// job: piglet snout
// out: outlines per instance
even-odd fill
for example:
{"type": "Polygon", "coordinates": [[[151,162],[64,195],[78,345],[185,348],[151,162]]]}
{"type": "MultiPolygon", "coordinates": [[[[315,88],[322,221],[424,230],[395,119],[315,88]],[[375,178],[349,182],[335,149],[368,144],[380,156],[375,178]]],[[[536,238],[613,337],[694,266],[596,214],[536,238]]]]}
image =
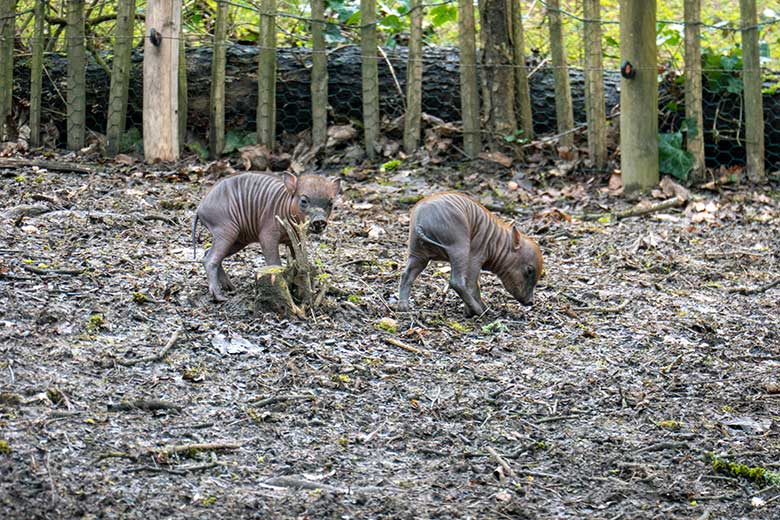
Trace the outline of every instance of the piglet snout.
{"type": "Polygon", "coordinates": [[[323,218],[324,219],[318,219],[311,221],[309,227],[312,232],[317,234],[322,233],[325,229],[327,225],[327,221],[323,218]]]}

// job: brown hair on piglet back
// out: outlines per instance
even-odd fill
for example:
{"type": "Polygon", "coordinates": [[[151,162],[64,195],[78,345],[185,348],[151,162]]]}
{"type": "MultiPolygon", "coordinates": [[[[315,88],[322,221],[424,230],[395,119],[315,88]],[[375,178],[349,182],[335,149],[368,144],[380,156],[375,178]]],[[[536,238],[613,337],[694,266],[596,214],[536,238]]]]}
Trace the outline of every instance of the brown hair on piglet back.
{"type": "Polygon", "coordinates": [[[531,305],[534,290],[543,269],[543,262],[540,250],[535,242],[521,233],[517,226],[505,223],[481,205],[465,195],[453,192],[444,192],[429,196],[418,202],[412,210],[410,222],[407,266],[401,278],[399,293],[399,310],[406,311],[409,307],[409,298],[413,282],[431,260],[447,261],[451,264],[450,285],[464,301],[467,315],[480,315],[487,309],[481,298],[478,281],[482,268],[495,273],[509,293],[524,305],[531,305]]]}

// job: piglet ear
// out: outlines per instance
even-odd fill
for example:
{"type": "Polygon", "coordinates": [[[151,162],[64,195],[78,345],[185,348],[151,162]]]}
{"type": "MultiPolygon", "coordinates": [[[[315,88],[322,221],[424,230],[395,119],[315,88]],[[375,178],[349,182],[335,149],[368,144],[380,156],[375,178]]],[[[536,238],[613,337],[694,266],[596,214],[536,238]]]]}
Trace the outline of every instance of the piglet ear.
{"type": "Polygon", "coordinates": [[[341,190],[341,179],[337,177],[328,177],[329,182],[330,181],[332,188],[332,193],[334,197],[340,194],[341,190]]]}
{"type": "Polygon", "coordinates": [[[521,245],[523,240],[523,236],[516,224],[513,224],[512,229],[512,246],[513,250],[518,250],[521,245]]]}
{"type": "Polygon", "coordinates": [[[283,182],[286,188],[290,194],[294,194],[296,190],[297,184],[297,178],[295,175],[288,172],[283,172],[283,182]]]}

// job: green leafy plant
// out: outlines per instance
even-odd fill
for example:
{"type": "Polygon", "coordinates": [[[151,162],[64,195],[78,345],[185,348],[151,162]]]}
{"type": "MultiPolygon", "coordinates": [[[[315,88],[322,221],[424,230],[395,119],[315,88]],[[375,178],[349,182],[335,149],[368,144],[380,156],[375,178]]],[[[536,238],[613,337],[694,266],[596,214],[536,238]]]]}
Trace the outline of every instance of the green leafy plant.
{"type": "Polygon", "coordinates": [[[232,129],[226,132],[225,137],[225,142],[223,152],[223,154],[229,154],[244,146],[252,145],[256,143],[256,135],[254,132],[248,133],[232,129]]]}
{"type": "Polygon", "coordinates": [[[681,131],[670,133],[660,133],[658,137],[659,161],[659,172],[669,174],[682,181],[687,180],[689,173],[693,167],[695,162],[693,155],[683,148],[683,140],[681,131]]]}
{"type": "Polygon", "coordinates": [[[702,69],[703,75],[706,81],[706,88],[711,91],[717,93],[723,93],[740,94],[743,89],[741,74],[742,66],[743,68],[742,53],[740,48],[733,47],[729,49],[727,53],[720,53],[707,48],[702,54],[702,69]]]}

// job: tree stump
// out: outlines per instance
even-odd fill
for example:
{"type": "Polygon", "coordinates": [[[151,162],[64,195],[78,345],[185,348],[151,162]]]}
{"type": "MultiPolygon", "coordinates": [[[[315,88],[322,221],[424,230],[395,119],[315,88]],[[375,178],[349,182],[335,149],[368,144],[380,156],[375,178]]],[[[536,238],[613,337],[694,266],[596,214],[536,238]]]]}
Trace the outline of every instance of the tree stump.
{"type": "Polygon", "coordinates": [[[299,318],[304,319],[309,311],[320,306],[329,285],[323,273],[311,262],[308,249],[308,236],[306,230],[308,222],[294,224],[276,217],[280,224],[285,230],[291,240],[289,260],[286,266],[265,266],[255,273],[255,314],[261,309],[268,309],[280,312],[288,312],[299,318]]]}

